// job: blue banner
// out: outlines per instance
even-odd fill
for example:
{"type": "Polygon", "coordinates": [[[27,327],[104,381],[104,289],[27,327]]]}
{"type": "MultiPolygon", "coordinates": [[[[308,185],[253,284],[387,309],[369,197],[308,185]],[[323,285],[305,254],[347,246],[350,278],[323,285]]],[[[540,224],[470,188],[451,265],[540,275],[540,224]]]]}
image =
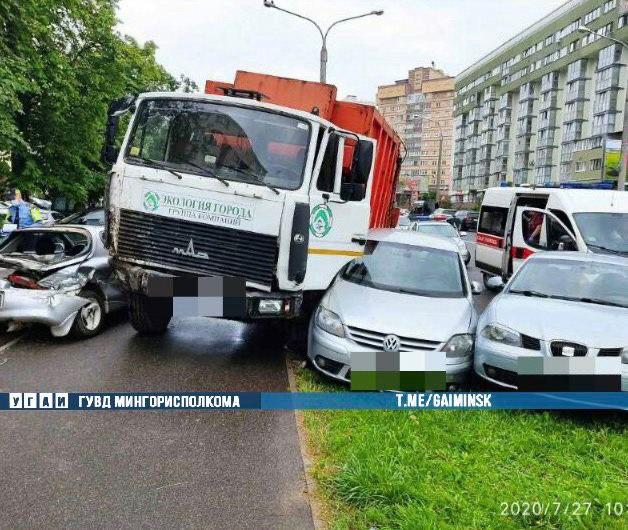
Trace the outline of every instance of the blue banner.
{"type": "Polygon", "coordinates": [[[555,393],[533,392],[434,392],[418,393],[388,392],[296,392],[238,392],[174,393],[170,392],[112,393],[82,393],[16,392],[12,393],[0,393],[0,411],[23,410],[229,410],[237,409],[258,410],[325,410],[377,409],[382,410],[489,409],[579,409],[628,410],[628,392],[561,392],[555,393]]]}

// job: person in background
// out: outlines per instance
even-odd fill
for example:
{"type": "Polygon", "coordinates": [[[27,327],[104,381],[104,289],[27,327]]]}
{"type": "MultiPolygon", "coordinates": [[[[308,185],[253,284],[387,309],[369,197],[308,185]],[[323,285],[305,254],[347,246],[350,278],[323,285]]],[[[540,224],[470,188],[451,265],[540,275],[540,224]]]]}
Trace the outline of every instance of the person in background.
{"type": "Polygon", "coordinates": [[[12,223],[16,224],[18,228],[25,228],[33,225],[41,221],[41,213],[38,208],[34,207],[22,198],[22,192],[17,188],[14,193],[13,199],[9,208],[9,219],[12,223]]]}

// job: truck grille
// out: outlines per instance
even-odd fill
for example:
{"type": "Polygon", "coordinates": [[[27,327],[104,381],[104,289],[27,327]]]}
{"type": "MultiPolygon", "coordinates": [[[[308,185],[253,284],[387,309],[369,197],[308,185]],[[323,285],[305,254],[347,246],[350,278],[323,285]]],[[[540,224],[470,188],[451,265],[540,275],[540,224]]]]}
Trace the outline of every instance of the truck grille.
{"type": "Polygon", "coordinates": [[[118,240],[118,254],[121,259],[141,260],[160,268],[200,274],[237,277],[270,287],[275,272],[278,254],[277,238],[273,236],[199,223],[179,220],[127,210],[121,210],[118,240]],[[190,249],[193,245],[194,254],[181,252],[190,249]]]}

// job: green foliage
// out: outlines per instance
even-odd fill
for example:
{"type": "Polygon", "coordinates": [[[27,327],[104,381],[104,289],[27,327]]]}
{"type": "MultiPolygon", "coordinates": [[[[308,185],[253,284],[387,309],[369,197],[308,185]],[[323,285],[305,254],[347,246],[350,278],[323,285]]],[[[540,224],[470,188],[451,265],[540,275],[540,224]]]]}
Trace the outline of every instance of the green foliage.
{"type": "MultiPolygon", "coordinates": [[[[175,90],[181,84],[155,61],[156,46],[152,41],[141,45],[131,38],[119,35],[114,29],[116,22],[116,0],[1,0],[0,5],[0,153],[10,153],[11,166],[0,161],[0,179],[20,188],[54,197],[64,195],[82,204],[102,194],[105,171],[99,160],[108,105],[113,100],[126,94],[154,90],[175,90]]],[[[182,76],[181,83],[184,90],[193,88],[195,83],[182,76]]]]}
{"type": "MultiPolygon", "coordinates": [[[[609,514],[604,507],[606,503],[624,499],[628,482],[628,448],[626,444],[627,424],[619,414],[593,414],[589,412],[493,411],[335,411],[305,411],[305,426],[311,451],[314,456],[313,476],[321,488],[323,508],[332,529],[343,530],[367,528],[390,529],[514,529],[535,528],[558,529],[626,529],[625,517],[609,514]],[[504,503],[531,504],[536,501],[549,509],[540,511],[504,512],[504,503]],[[592,504],[585,515],[583,502],[592,504]],[[578,504],[582,506],[582,513],[573,514],[578,504]],[[561,503],[559,513],[553,503],[561,503]]],[[[331,384],[307,368],[297,369],[297,388],[301,391],[344,391],[343,387],[331,384]]]]}

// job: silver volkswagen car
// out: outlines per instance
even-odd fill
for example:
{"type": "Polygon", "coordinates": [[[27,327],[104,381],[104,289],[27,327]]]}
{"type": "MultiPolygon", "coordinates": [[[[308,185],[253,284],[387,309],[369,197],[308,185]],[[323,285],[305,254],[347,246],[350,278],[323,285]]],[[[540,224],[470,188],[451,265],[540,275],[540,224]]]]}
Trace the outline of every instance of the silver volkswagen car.
{"type": "Polygon", "coordinates": [[[472,364],[472,355],[477,316],[471,295],[482,291],[478,282],[470,282],[456,245],[449,240],[409,231],[389,230],[375,230],[370,233],[364,256],[351,261],[340,272],[322,299],[310,322],[308,342],[308,355],[314,367],[327,376],[346,382],[350,382],[350,355],[359,352],[388,351],[446,351],[446,379],[448,388],[457,388],[464,383],[472,364]]]}
{"type": "MultiPolygon", "coordinates": [[[[482,314],[478,323],[474,362],[475,373],[494,384],[517,389],[518,363],[521,357],[555,356],[621,357],[622,374],[621,379],[622,390],[628,390],[628,259],[617,256],[572,252],[542,252],[529,258],[482,314]]],[[[489,280],[497,289],[501,280],[495,276],[489,280]]]]}

